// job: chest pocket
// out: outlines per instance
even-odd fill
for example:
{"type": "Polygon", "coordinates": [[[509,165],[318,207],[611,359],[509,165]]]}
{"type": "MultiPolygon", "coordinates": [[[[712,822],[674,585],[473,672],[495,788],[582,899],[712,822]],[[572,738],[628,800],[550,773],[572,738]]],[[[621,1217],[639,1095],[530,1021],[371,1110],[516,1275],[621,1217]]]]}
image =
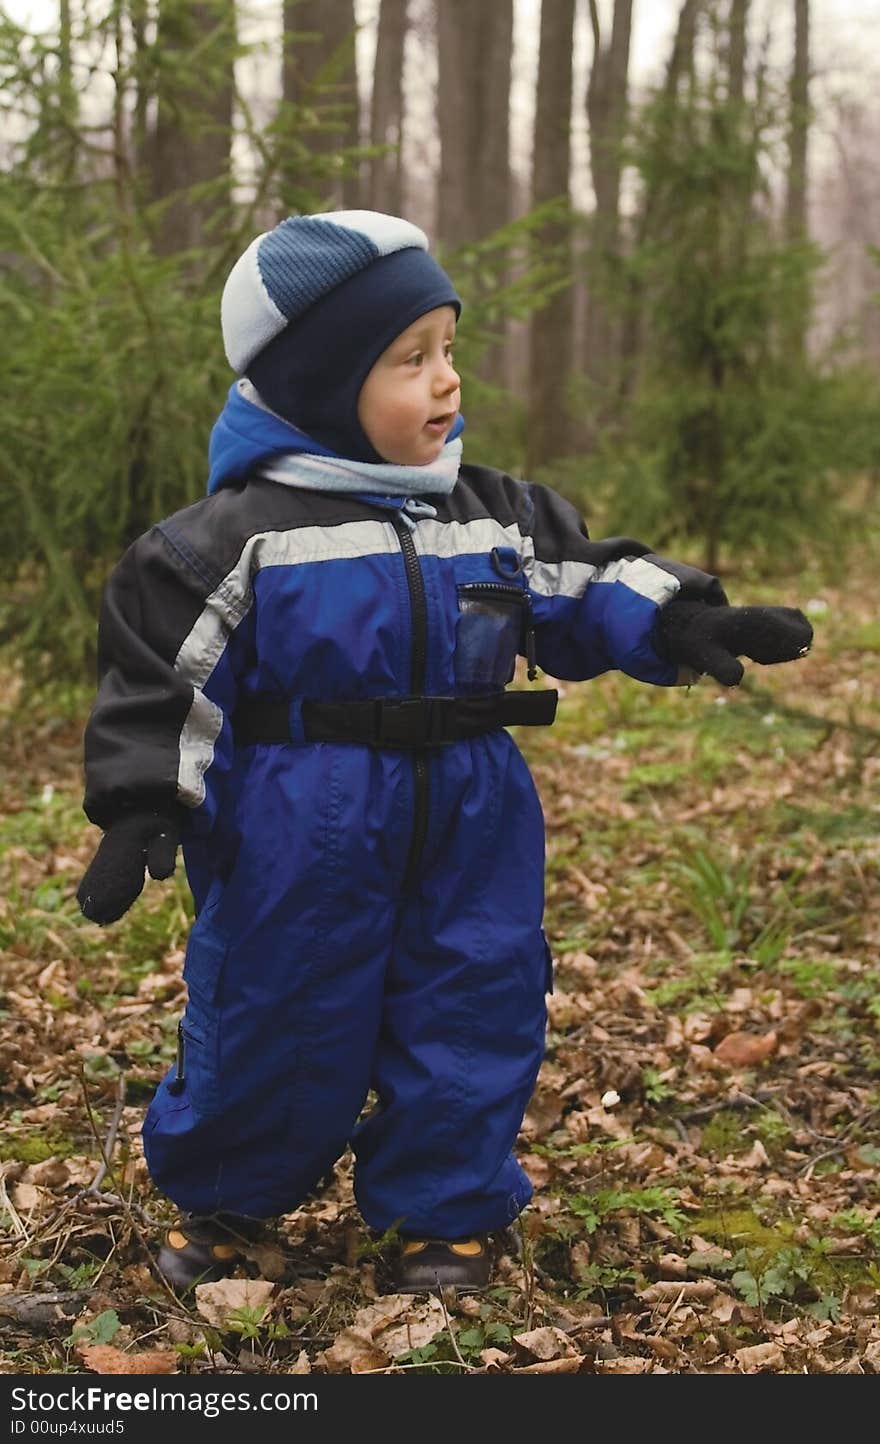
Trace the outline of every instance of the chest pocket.
{"type": "Polygon", "coordinates": [[[504,687],[514,676],[516,658],[525,629],[527,598],[522,587],[513,583],[466,583],[457,587],[458,605],[454,662],[456,683],[461,686],[504,687]]]}

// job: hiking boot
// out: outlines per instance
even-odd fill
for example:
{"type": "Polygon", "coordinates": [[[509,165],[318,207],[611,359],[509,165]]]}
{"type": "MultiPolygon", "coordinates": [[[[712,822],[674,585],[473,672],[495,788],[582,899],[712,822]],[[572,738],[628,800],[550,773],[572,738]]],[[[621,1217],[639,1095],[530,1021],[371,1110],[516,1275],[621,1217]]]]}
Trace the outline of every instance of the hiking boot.
{"type": "Polygon", "coordinates": [[[451,1286],[462,1292],[480,1291],[486,1288],[490,1279],[492,1264],[487,1237],[481,1235],[452,1241],[432,1239],[402,1239],[396,1274],[397,1291],[403,1293],[429,1291],[451,1286]]]}
{"type": "Polygon", "coordinates": [[[166,1231],[156,1262],[159,1272],[175,1293],[181,1295],[200,1283],[217,1281],[232,1274],[243,1257],[243,1250],[258,1237],[261,1225],[254,1220],[230,1215],[214,1215],[207,1218],[183,1213],[179,1220],[166,1231]]]}

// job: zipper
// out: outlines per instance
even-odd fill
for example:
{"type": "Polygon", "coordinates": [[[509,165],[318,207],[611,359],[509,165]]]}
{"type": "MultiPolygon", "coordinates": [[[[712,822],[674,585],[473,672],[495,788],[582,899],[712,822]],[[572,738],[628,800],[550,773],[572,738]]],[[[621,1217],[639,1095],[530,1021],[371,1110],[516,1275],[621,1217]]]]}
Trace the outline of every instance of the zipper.
{"type": "Polygon", "coordinates": [[[527,675],[529,680],[535,680],[537,676],[536,651],[533,609],[531,595],[525,590],[510,583],[463,583],[458,588],[459,594],[490,594],[506,602],[514,602],[524,607],[524,652],[527,663],[527,675]]]}
{"type": "MultiPolygon", "coordinates": [[[[427,658],[427,606],[423,578],[411,528],[401,517],[394,517],[391,522],[398,536],[404,561],[411,608],[413,634],[410,676],[410,695],[419,696],[424,693],[427,658]]],[[[414,796],[414,813],[411,840],[402,887],[407,890],[413,883],[426,840],[429,809],[429,765],[427,753],[422,749],[412,753],[414,796]]]]}
{"type": "Polygon", "coordinates": [[[182,1017],[177,1026],[177,1048],[175,1077],[168,1086],[168,1092],[174,1096],[178,1096],[183,1092],[185,1085],[185,1035],[182,1017]]]}

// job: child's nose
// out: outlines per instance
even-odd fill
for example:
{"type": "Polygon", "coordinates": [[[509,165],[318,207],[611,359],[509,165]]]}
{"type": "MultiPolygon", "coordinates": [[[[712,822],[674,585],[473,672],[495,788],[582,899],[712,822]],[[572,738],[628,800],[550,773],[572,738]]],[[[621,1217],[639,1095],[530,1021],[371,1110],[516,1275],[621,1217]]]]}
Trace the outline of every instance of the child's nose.
{"type": "Polygon", "coordinates": [[[460,377],[449,358],[444,357],[439,371],[438,382],[438,386],[441,391],[448,391],[456,389],[460,386],[460,377]]]}

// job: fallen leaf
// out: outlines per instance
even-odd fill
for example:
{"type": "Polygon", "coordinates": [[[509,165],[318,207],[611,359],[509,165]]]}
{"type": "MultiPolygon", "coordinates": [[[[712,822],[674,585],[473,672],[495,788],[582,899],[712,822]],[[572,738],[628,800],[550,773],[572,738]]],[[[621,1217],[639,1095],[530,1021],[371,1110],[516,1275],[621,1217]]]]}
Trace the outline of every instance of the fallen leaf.
{"type": "Polygon", "coordinates": [[[304,1349],[301,1350],[293,1364],[287,1372],[294,1374],[307,1374],[311,1373],[311,1364],[307,1353],[304,1349]]]}
{"type": "Polygon", "coordinates": [[[624,1356],[616,1359],[602,1360],[597,1359],[595,1365],[596,1372],[603,1374],[613,1374],[617,1373],[630,1374],[640,1374],[648,1372],[658,1372],[653,1365],[653,1360],[634,1356],[624,1356]]]}
{"type": "Polygon", "coordinates": [[[351,1326],[342,1330],[333,1342],[332,1346],[318,1355],[318,1361],[332,1374],[350,1373],[355,1374],[386,1367],[390,1362],[390,1356],[373,1344],[372,1339],[367,1335],[360,1333],[351,1326]]]}
{"type": "Polygon", "coordinates": [[[359,1310],[350,1326],[343,1330],[321,1357],[330,1373],[347,1372],[358,1373],[387,1365],[393,1359],[431,1342],[447,1325],[441,1301],[433,1295],[425,1301],[416,1303],[411,1295],[385,1295],[374,1304],[359,1310]]]}
{"type": "MultiPolygon", "coordinates": [[[[407,1307],[392,1327],[383,1324],[379,1329],[373,1329],[372,1338],[391,1358],[396,1358],[414,1348],[422,1347],[431,1342],[447,1325],[441,1301],[433,1294],[428,1300],[414,1307],[412,1296],[401,1296],[407,1301],[407,1307]]],[[[359,1311],[355,1323],[359,1322],[362,1314],[368,1314],[370,1309],[359,1311]]]]}
{"type": "Polygon", "coordinates": [[[711,1301],[710,1310],[713,1317],[720,1323],[729,1323],[738,1309],[737,1301],[730,1296],[719,1291],[711,1301]]]}
{"type": "Polygon", "coordinates": [[[644,1341],[656,1356],[668,1361],[675,1360],[679,1353],[678,1347],[672,1340],[660,1335],[644,1335],[644,1341]]]}
{"type": "Polygon", "coordinates": [[[11,1197],[15,1208],[22,1212],[30,1212],[39,1205],[42,1195],[41,1190],[31,1182],[20,1182],[15,1184],[11,1191],[11,1197]]]}
{"type": "Polygon", "coordinates": [[[514,1342],[523,1350],[537,1360],[547,1361],[574,1356],[577,1352],[568,1337],[562,1330],[549,1326],[514,1335],[514,1342]]]}
{"type": "Polygon", "coordinates": [[[735,1351],[734,1356],[745,1372],[749,1372],[766,1368],[778,1370],[784,1367],[785,1361],[785,1354],[778,1344],[772,1342],[753,1346],[745,1347],[735,1351]]]}
{"type": "MultiPolygon", "coordinates": [[[[60,1188],[66,1186],[70,1180],[70,1171],[67,1161],[55,1157],[51,1157],[28,1167],[23,1174],[23,1182],[36,1185],[40,1188],[60,1188]]],[[[94,1173],[94,1165],[91,1172],[94,1173]]]]}
{"type": "Polygon", "coordinates": [[[176,1350],[152,1350],[137,1352],[123,1352],[110,1344],[79,1345],[77,1351],[88,1369],[96,1373],[110,1375],[137,1374],[172,1374],[178,1372],[179,1356],[176,1350]]]}
{"type": "Polygon", "coordinates": [[[262,1278],[275,1283],[284,1277],[287,1267],[287,1260],[282,1250],[271,1244],[250,1244],[244,1250],[246,1257],[252,1262],[262,1278]]]}
{"type": "Polygon", "coordinates": [[[505,1352],[499,1349],[490,1347],[481,1350],[479,1356],[486,1367],[490,1369],[498,1368],[512,1361],[513,1355],[505,1352]]]}
{"type": "Polygon", "coordinates": [[[267,1306],[275,1287],[273,1282],[267,1280],[227,1279],[197,1285],[195,1291],[196,1309],[209,1324],[222,1330],[227,1327],[229,1314],[240,1309],[259,1309],[267,1306]]]}
{"type": "Polygon", "coordinates": [[[682,1257],[674,1253],[662,1254],[659,1260],[658,1267],[662,1278],[669,1281],[677,1280],[682,1281],[686,1280],[688,1271],[688,1262],[682,1257]]]}
{"type": "Polygon", "coordinates": [[[748,1153],[736,1156],[735,1161],[737,1168],[741,1171],[749,1171],[753,1169],[765,1168],[770,1166],[770,1159],[760,1139],[756,1139],[748,1153]]]}
{"type": "Polygon", "coordinates": [[[575,1352],[570,1356],[541,1361],[517,1369],[512,1372],[519,1374],[524,1373],[537,1374],[576,1373],[583,1362],[583,1357],[575,1352]]]}
{"type": "Polygon", "coordinates": [[[743,1068],[753,1066],[770,1056],[777,1049],[778,1037],[776,1031],[772,1030],[765,1035],[757,1035],[739,1031],[729,1033],[718,1043],[714,1050],[714,1057],[734,1068],[743,1068]]]}

